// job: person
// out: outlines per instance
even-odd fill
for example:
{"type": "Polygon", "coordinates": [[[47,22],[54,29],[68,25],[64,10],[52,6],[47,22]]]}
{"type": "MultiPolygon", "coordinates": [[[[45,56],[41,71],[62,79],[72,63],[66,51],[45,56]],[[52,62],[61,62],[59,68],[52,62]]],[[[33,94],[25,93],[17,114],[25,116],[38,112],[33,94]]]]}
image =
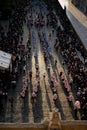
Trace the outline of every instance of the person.
{"type": "Polygon", "coordinates": [[[47,60],[47,55],[48,54],[44,53],[44,57],[45,63],[47,60]]]}
{"type": "Polygon", "coordinates": [[[48,63],[47,69],[49,73],[50,71],[50,65],[48,63]]]}
{"type": "Polygon", "coordinates": [[[75,109],[74,107],[75,118],[77,118],[77,114],[78,110],[82,109],[81,108],[81,105],[79,100],[77,98],[74,104],[75,109]]]}
{"type": "Polygon", "coordinates": [[[24,64],[23,69],[24,75],[26,71],[26,64],[25,66],[24,64]]]}
{"type": "Polygon", "coordinates": [[[25,90],[23,90],[20,94],[21,98],[24,98],[25,96],[25,90]]]}
{"type": "Polygon", "coordinates": [[[35,64],[36,69],[38,72],[39,68],[39,65],[37,64],[35,64]]]}
{"type": "Polygon", "coordinates": [[[55,63],[55,68],[57,65],[57,61],[56,59],[54,65],[55,63]]]}
{"type": "Polygon", "coordinates": [[[86,117],[83,113],[81,116],[81,120],[86,120],[86,117]]]}
{"type": "Polygon", "coordinates": [[[2,100],[0,100],[0,112],[4,111],[4,106],[2,100]]]}
{"type": "Polygon", "coordinates": [[[13,108],[14,98],[12,96],[9,100],[9,101],[11,104],[11,110],[13,110],[13,108]]]}
{"type": "Polygon", "coordinates": [[[51,32],[49,35],[49,38],[51,38],[51,32]]]}
{"type": "Polygon", "coordinates": [[[52,87],[53,94],[55,94],[57,92],[57,88],[56,87],[52,87]]]}
{"type": "Polygon", "coordinates": [[[12,87],[15,88],[16,86],[16,80],[14,78],[11,82],[12,87]]]}
{"type": "Polygon", "coordinates": [[[55,92],[53,95],[53,100],[56,101],[57,99],[57,94],[55,92]]]}
{"type": "Polygon", "coordinates": [[[36,74],[36,78],[39,78],[39,71],[37,69],[36,74]]]}
{"type": "Polygon", "coordinates": [[[32,75],[32,70],[29,71],[29,77],[31,81],[32,75]]]}
{"type": "Polygon", "coordinates": [[[68,101],[71,107],[72,104],[72,97],[73,99],[71,92],[69,92],[69,96],[67,98],[68,101]]]}
{"type": "Polygon", "coordinates": [[[38,89],[38,87],[36,86],[33,87],[33,93],[34,91],[37,95],[38,89]]]}
{"type": "Polygon", "coordinates": [[[33,91],[32,94],[31,99],[32,103],[36,103],[37,94],[33,91]]]}
{"type": "Polygon", "coordinates": [[[44,71],[43,76],[44,80],[46,75],[44,71]]]}

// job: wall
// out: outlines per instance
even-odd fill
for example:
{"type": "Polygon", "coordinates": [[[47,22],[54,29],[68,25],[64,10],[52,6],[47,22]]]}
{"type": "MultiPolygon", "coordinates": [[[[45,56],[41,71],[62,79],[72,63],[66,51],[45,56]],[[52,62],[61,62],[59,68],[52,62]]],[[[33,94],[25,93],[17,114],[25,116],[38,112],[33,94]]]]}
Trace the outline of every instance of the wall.
{"type": "Polygon", "coordinates": [[[72,0],[72,3],[78,8],[86,15],[87,15],[87,0],[72,0]]]}
{"type": "Polygon", "coordinates": [[[78,120],[74,121],[62,121],[62,130],[87,130],[87,121],[83,121],[78,120]]]}
{"type": "MultiPolygon", "coordinates": [[[[25,123],[25,124],[7,123],[8,124],[4,123],[6,124],[2,123],[4,124],[0,124],[0,130],[47,130],[48,126],[48,124],[31,124],[25,123]]],[[[61,124],[62,130],[87,130],[87,121],[82,121],[76,120],[74,121],[61,121],[61,124]]]]}

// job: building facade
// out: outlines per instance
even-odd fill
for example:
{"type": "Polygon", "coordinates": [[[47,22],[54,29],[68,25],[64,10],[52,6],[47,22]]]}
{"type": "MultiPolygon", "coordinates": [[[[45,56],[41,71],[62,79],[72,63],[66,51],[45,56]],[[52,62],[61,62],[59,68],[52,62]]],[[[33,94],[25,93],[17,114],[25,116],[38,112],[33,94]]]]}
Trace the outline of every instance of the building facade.
{"type": "Polygon", "coordinates": [[[82,1],[84,0],[72,0],[72,3],[78,8],[86,15],[87,15],[87,0],[82,1]]]}

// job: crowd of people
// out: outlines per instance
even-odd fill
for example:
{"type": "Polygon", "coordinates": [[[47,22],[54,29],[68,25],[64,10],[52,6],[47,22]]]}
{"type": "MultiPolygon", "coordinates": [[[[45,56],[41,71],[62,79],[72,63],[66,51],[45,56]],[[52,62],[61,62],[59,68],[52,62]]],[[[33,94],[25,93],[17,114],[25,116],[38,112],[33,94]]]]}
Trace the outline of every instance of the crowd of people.
{"type": "MultiPolygon", "coordinates": [[[[63,27],[63,29],[61,29],[60,25],[57,29],[57,35],[59,42],[59,46],[60,50],[59,48],[61,54],[64,59],[64,61],[68,68],[68,75],[72,74],[71,75],[73,80],[73,86],[72,84],[73,89],[77,90],[76,91],[76,102],[77,100],[80,104],[80,107],[79,107],[82,118],[83,120],[83,116],[84,114],[84,119],[87,119],[87,53],[85,48],[80,41],[71,25],[68,20],[65,13],[60,13],[63,11],[60,11],[59,14],[60,20],[63,27]],[[79,56],[78,52],[77,54],[77,49],[80,52],[84,60],[84,63],[79,56]]],[[[77,114],[78,106],[78,102],[76,107],[76,103],[75,106],[75,110],[77,114]]],[[[78,115],[76,114],[75,114],[76,116],[78,115]]],[[[63,80],[64,82],[64,79],[63,80]]]]}
{"type": "Polygon", "coordinates": [[[3,108],[3,104],[2,101],[3,97],[7,97],[10,86],[11,87],[15,88],[16,87],[16,83],[20,72],[21,66],[20,64],[22,64],[23,67],[22,60],[23,62],[23,54],[22,52],[24,52],[24,48],[21,49],[21,47],[23,39],[22,37],[23,33],[23,24],[25,20],[26,11],[25,13],[24,9],[24,5],[18,5],[20,6],[16,7],[12,14],[12,16],[7,25],[0,24],[0,50],[4,51],[5,52],[10,53],[12,55],[11,58],[11,66],[12,66],[10,69],[10,65],[8,69],[0,69],[0,106],[1,106],[0,108],[3,108]],[[7,29],[7,33],[6,31],[7,29]],[[22,55],[20,54],[22,53],[22,55]]]}
{"type": "MultiPolygon", "coordinates": [[[[21,90],[20,95],[23,99],[26,95],[26,91],[28,88],[28,77],[31,81],[33,73],[33,70],[30,69],[28,74],[26,77],[26,62],[27,58],[30,58],[32,54],[32,47],[33,45],[34,56],[36,60],[38,56],[37,53],[37,46],[34,31],[35,26],[38,30],[38,34],[41,46],[42,52],[46,66],[50,81],[50,85],[53,95],[53,100],[56,106],[56,102],[58,98],[57,89],[58,85],[59,85],[56,78],[55,79],[55,74],[50,74],[50,61],[53,62],[54,67],[56,68],[57,64],[57,60],[55,58],[55,62],[53,59],[54,59],[52,55],[50,43],[48,39],[47,38],[46,33],[44,29],[44,26],[49,27],[47,26],[51,26],[53,30],[52,31],[56,30],[56,38],[54,46],[55,47],[57,53],[59,51],[62,56],[64,60],[64,64],[68,65],[67,66],[68,71],[67,75],[71,75],[71,76],[73,80],[71,87],[69,83],[69,82],[65,77],[63,73],[64,72],[60,72],[60,78],[66,91],[70,102],[72,99],[71,95],[72,88],[74,89],[75,87],[76,92],[74,96],[76,97],[75,108],[75,117],[77,117],[77,111],[79,110],[81,115],[81,119],[83,120],[87,120],[87,68],[86,70],[87,64],[87,53],[84,46],[82,44],[77,36],[68,19],[66,15],[65,11],[60,8],[60,4],[58,7],[58,17],[61,23],[62,27],[57,25],[57,19],[56,15],[52,12],[48,13],[46,17],[47,17],[47,24],[41,11],[39,15],[38,13],[38,17],[33,22],[32,15],[27,19],[28,30],[31,26],[32,38],[32,44],[30,40],[31,40],[30,35],[27,44],[27,51],[25,51],[25,47],[23,44],[23,23],[27,21],[25,20],[26,12],[24,9],[24,5],[19,5],[19,7],[17,7],[13,13],[12,18],[9,22],[8,30],[7,35],[2,25],[0,25],[0,48],[1,50],[6,52],[12,54],[12,71],[8,70],[0,71],[0,101],[3,97],[4,95],[7,96],[9,87],[11,87],[15,88],[19,74],[20,74],[22,69],[23,73],[23,76],[22,81],[23,79],[22,85],[23,83],[22,92],[21,90]],[[84,62],[80,59],[77,50],[80,52],[84,60],[84,62]]],[[[36,62],[35,67],[36,73],[31,96],[31,101],[36,104],[40,83],[39,66],[36,62]]],[[[45,81],[45,79],[46,75],[44,72],[43,77],[45,81]]],[[[2,107],[2,103],[1,101],[0,103],[0,107],[2,107]]],[[[48,7],[49,11],[51,10],[48,7]]],[[[51,33],[50,36],[51,38],[51,33]]]]}

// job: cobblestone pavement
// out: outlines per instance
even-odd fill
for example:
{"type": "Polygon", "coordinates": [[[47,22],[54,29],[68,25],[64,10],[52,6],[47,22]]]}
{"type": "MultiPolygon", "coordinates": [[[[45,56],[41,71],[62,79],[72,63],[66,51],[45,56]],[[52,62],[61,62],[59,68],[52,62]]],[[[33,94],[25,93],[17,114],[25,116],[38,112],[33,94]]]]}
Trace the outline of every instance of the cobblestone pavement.
{"type": "MultiPolygon", "coordinates": [[[[29,36],[29,32],[30,31],[31,42],[32,44],[32,53],[31,58],[26,61],[27,69],[26,73],[28,73],[29,70],[32,69],[33,75],[31,82],[29,79],[28,87],[28,91],[27,91],[24,99],[23,99],[20,97],[20,93],[22,88],[22,77],[23,73],[21,71],[21,75],[18,80],[16,88],[10,88],[7,100],[3,99],[5,111],[3,111],[0,115],[0,122],[37,122],[35,123],[42,122],[45,118],[49,118],[51,112],[56,108],[58,108],[61,114],[62,119],[65,120],[74,120],[72,111],[67,100],[67,97],[60,82],[59,73],[62,70],[67,76],[67,70],[64,66],[63,68],[62,65],[63,60],[59,52],[56,53],[56,52],[54,48],[54,44],[56,37],[55,32],[56,34],[55,29],[53,34],[52,29],[53,28],[50,28],[45,25],[44,29],[47,38],[50,43],[51,53],[52,53],[52,57],[53,58],[49,59],[50,69],[50,73],[48,73],[46,64],[44,61],[41,44],[40,45],[40,40],[38,34],[38,29],[35,27],[31,27],[30,30],[28,29],[27,25],[28,24],[24,23],[24,29],[23,42],[25,45],[27,41],[29,36]],[[40,82],[39,91],[36,104],[32,104],[31,101],[31,95],[34,83],[36,73],[35,64],[36,63],[38,63],[39,67],[39,72],[40,82]],[[53,98],[52,100],[53,95],[52,91],[50,87],[50,74],[51,76],[54,72],[55,77],[59,84],[58,83],[57,89],[58,97],[56,107],[53,100],[53,98]],[[34,48],[32,35],[32,31],[34,31],[34,35],[36,42],[36,47],[37,59],[35,59],[34,52],[34,48]],[[9,99],[12,95],[14,98],[13,108],[11,110],[11,105],[9,101],[9,99]],[[54,62],[56,58],[57,62],[57,66],[55,68],[54,62]],[[46,77],[44,79],[43,77],[43,73],[45,73],[46,77]],[[50,39],[49,34],[51,34],[51,38],[50,39]]],[[[45,20],[46,22],[46,14],[48,10],[47,11],[46,6],[45,4],[41,2],[41,5],[35,4],[35,2],[36,1],[32,2],[32,9],[33,19],[35,19],[37,13],[41,11],[44,13],[45,20]],[[44,6],[43,8],[45,9],[40,10],[40,6],[42,5],[44,6]]]]}

